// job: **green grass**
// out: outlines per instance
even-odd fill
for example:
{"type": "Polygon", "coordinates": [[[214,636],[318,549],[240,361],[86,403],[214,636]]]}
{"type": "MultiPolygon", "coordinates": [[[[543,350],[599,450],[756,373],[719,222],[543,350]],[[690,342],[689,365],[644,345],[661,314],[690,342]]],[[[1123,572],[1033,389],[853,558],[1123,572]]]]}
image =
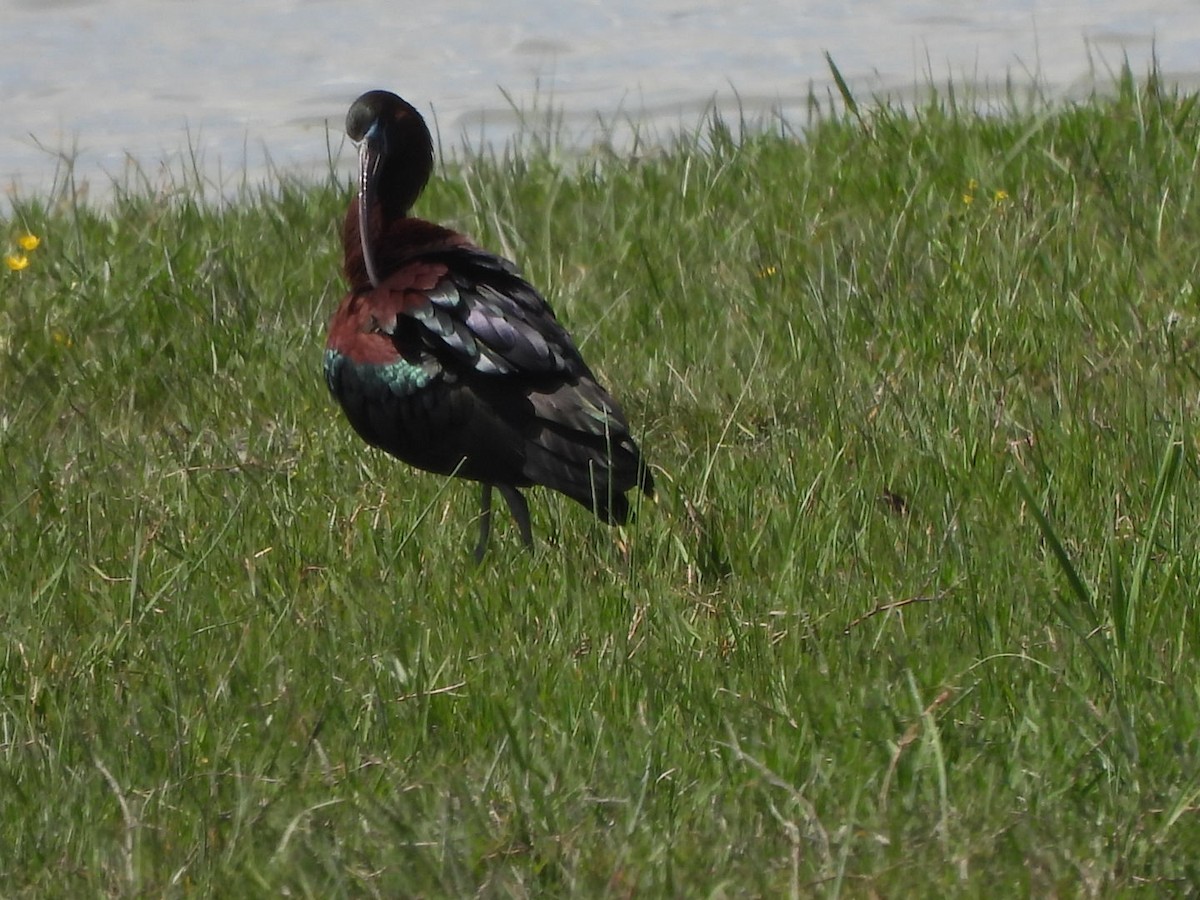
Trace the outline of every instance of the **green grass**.
{"type": "Polygon", "coordinates": [[[560,162],[549,151],[470,161],[436,180],[418,210],[520,260],[627,409],[661,486],[633,527],[614,533],[565,498],[532,492],[537,551],[525,555],[506,520],[482,568],[470,565],[475,488],[413,471],[360,443],[328,396],[319,371],[326,322],[341,294],[338,227],[351,187],[286,183],[232,203],[209,202],[195,184],[165,195],[130,189],[101,211],[60,196],[20,201],[0,235],[9,245],[26,228],[44,239],[24,272],[0,271],[0,867],[5,896],[510,896],[1053,895],[1182,892],[1200,881],[1200,552],[1197,409],[1200,402],[1200,100],[1125,76],[1110,97],[981,117],[943,93],[911,111],[879,105],[821,117],[803,134],[747,135],[716,121],[670,150],[560,162]]]}

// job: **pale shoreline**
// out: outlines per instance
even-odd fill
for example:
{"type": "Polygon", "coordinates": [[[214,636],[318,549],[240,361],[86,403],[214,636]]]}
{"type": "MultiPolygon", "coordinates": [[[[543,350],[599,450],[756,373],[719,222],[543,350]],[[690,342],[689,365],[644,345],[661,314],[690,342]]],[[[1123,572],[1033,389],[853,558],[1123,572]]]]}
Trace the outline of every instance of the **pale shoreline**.
{"type": "Polygon", "coordinates": [[[5,77],[7,130],[0,138],[0,199],[44,195],[52,189],[64,155],[74,158],[74,181],[101,195],[137,172],[150,184],[172,184],[195,172],[218,189],[266,181],[272,171],[316,177],[328,170],[327,137],[337,151],[344,108],[362,88],[384,86],[404,94],[435,123],[445,151],[468,145],[502,147],[523,128],[516,109],[531,110],[535,125],[553,108],[566,145],[581,149],[608,142],[620,153],[634,149],[634,134],[651,142],[697,127],[708,107],[802,127],[807,117],[807,96],[835,93],[823,53],[829,52],[856,92],[865,97],[913,98],[922,85],[946,83],[980,97],[1001,96],[1009,79],[1020,89],[1068,99],[1107,85],[1125,60],[1137,77],[1157,64],[1166,81],[1187,88],[1200,84],[1200,18],[1187,0],[1156,0],[1131,14],[1123,3],[1076,0],[1045,11],[1032,1],[946,12],[942,2],[861,3],[845,8],[764,0],[733,9],[716,3],[618,2],[601,7],[526,3],[519,18],[502,3],[480,11],[422,10],[420,23],[362,28],[387,19],[386,3],[282,2],[269,9],[163,4],[145,0],[117,6],[86,1],[14,9],[6,18],[16,40],[0,70],[5,77]],[[421,40],[413,34],[449,35],[454,40],[421,40]]]}

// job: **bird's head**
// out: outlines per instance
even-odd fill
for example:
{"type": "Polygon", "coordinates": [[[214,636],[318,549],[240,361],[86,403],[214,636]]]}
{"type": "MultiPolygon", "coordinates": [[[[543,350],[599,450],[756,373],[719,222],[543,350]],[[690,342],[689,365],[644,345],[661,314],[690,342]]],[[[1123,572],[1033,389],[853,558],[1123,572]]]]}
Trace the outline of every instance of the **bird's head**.
{"type": "Polygon", "coordinates": [[[412,105],[393,93],[382,90],[373,90],[359,96],[351,105],[346,118],[346,135],[359,146],[359,230],[367,273],[373,286],[379,284],[370,224],[376,215],[382,228],[396,218],[405,218],[427,182],[433,167],[432,138],[422,117],[412,105]]]}

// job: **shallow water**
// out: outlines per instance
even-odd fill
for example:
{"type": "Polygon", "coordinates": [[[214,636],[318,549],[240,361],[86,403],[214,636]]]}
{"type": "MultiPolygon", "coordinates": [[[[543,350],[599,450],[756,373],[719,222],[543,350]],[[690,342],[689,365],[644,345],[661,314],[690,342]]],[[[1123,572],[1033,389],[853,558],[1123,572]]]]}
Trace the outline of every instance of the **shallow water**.
{"type": "Polygon", "coordinates": [[[1055,3],[1026,0],[844,0],[840,3],[706,0],[481,0],[433,5],[401,15],[397,4],[375,0],[278,0],[256,3],[174,0],[8,0],[3,6],[0,69],[6,124],[0,143],[0,186],[25,195],[48,190],[63,173],[61,156],[73,157],[76,180],[99,194],[136,171],[153,183],[170,183],[192,168],[225,189],[262,179],[269,169],[318,174],[327,168],[327,126],[335,156],[341,147],[340,123],[350,100],[369,87],[387,87],[403,94],[433,118],[444,146],[502,144],[515,134],[522,110],[555,108],[567,141],[584,146],[601,139],[628,150],[634,128],[657,138],[696,126],[708,104],[803,123],[809,88],[824,97],[830,89],[827,50],[858,93],[909,97],[918,86],[945,81],[986,94],[1001,91],[1007,78],[1063,95],[1104,84],[1127,57],[1135,73],[1147,72],[1154,57],[1165,76],[1190,88],[1200,84],[1200,17],[1194,0],[1071,0],[1055,3]]]}

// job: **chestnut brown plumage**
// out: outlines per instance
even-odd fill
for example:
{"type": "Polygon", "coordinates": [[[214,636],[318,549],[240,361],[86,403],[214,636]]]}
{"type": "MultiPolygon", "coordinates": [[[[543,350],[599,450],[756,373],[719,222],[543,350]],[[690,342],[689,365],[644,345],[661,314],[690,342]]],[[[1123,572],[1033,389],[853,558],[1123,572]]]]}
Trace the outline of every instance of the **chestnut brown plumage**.
{"type": "Polygon", "coordinates": [[[324,360],[326,382],[354,428],[365,441],[420,469],[481,482],[480,531],[474,556],[481,560],[489,541],[493,487],[505,498],[527,547],[533,545],[528,506],[519,488],[542,484],[572,498],[612,525],[626,522],[630,513],[626,492],[636,487],[651,495],[654,484],[619,405],[595,378],[545,300],[507,260],[475,246],[465,235],[409,215],[433,169],[433,147],[429,132],[417,109],[393,93],[377,90],[361,95],[349,109],[345,130],[359,148],[359,190],[346,215],[343,229],[344,271],[350,289],[332,319],[324,360]]]}

